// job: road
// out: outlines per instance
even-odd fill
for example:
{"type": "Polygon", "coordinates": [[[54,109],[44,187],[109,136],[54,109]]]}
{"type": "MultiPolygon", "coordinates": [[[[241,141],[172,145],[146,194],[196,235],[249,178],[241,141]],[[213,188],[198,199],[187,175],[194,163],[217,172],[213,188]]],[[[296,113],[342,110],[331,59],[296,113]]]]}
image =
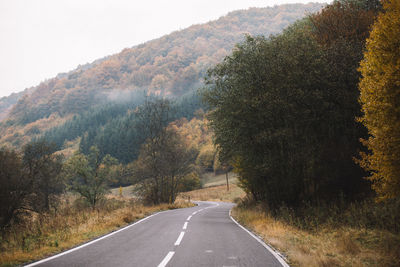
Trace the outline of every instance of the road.
{"type": "Polygon", "coordinates": [[[54,266],[58,267],[69,266],[93,266],[97,267],[108,266],[122,266],[159,267],[170,266],[176,267],[205,266],[209,267],[214,266],[226,267],[239,266],[286,266],[279,262],[279,257],[273,254],[261,243],[234,222],[229,215],[229,211],[234,205],[229,203],[203,202],[197,202],[198,206],[189,208],[166,211],[158,213],[125,228],[73,249],[46,259],[31,264],[26,266],[54,266]]]}

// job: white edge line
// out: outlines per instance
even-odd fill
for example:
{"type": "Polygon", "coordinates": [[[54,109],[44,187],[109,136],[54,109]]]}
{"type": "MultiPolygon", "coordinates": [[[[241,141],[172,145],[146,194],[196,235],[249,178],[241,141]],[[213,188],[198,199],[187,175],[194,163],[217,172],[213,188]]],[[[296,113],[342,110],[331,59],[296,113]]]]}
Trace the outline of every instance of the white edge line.
{"type": "Polygon", "coordinates": [[[185,231],[187,228],[188,222],[185,222],[183,228],[185,231]]]}
{"type": "Polygon", "coordinates": [[[176,246],[180,245],[181,242],[185,233],[185,232],[182,231],[179,236],[174,245],[176,246]]]}
{"type": "Polygon", "coordinates": [[[165,212],[166,211],[161,211],[144,218],[120,229],[93,240],[74,248],[68,250],[55,255],[32,263],[24,266],[26,267],[30,267],[35,266],[40,264],[54,259],[70,253],[90,245],[104,239],[124,230],[125,230],[148,219],[158,214],[165,212]]]}
{"type": "Polygon", "coordinates": [[[235,220],[231,215],[231,210],[229,210],[229,216],[233,222],[234,222],[241,228],[245,231],[255,239],[269,251],[281,264],[282,266],[286,267],[290,267],[285,261],[282,257],[281,255],[280,255],[269,246],[262,240],[244,227],[235,220]]]}
{"type": "Polygon", "coordinates": [[[175,252],[171,251],[170,251],[163,260],[157,267],[165,267],[171,259],[173,256],[175,252]]]}

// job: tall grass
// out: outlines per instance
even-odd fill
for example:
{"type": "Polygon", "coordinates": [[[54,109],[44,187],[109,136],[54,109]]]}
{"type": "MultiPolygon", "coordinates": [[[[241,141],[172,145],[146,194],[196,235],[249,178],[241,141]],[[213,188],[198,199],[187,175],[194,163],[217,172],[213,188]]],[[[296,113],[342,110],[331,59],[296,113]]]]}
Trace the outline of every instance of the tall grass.
{"type": "Polygon", "coordinates": [[[339,201],[331,204],[321,203],[317,205],[313,205],[306,203],[297,208],[289,208],[283,205],[277,210],[270,210],[264,206],[264,210],[269,213],[274,217],[278,219],[305,230],[316,230],[322,225],[328,225],[332,227],[337,227],[346,226],[358,228],[386,230],[393,233],[400,233],[400,200],[393,200],[382,203],[377,203],[372,199],[366,199],[366,200],[348,203],[344,201],[339,201]]]}
{"type": "Polygon", "coordinates": [[[366,200],[359,202],[355,202],[350,204],[339,201],[339,203],[327,205],[328,204],[312,205],[306,204],[296,209],[283,206],[279,209],[272,211],[262,205],[258,205],[249,201],[243,201],[234,209],[233,214],[236,219],[261,236],[265,241],[285,254],[292,265],[297,266],[400,266],[400,237],[399,226],[400,220],[399,201],[393,201],[386,203],[376,203],[372,200],[366,200]]]}
{"type": "Polygon", "coordinates": [[[165,204],[154,206],[145,206],[134,199],[115,197],[109,197],[98,206],[94,211],[79,199],[75,200],[70,205],[68,199],[62,204],[58,210],[47,214],[39,215],[32,215],[26,218],[22,223],[16,224],[0,235],[0,266],[11,266],[39,259],[52,254],[56,253],[112,231],[146,216],[152,213],[162,210],[191,206],[191,204],[183,201],[172,204],[165,204]]]}

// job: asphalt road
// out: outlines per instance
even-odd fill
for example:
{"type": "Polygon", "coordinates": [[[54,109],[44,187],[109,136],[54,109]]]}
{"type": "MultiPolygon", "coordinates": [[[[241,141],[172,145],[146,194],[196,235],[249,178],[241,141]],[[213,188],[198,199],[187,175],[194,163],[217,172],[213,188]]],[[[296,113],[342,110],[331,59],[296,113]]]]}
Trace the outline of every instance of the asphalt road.
{"type": "Polygon", "coordinates": [[[235,223],[229,216],[229,210],[234,206],[230,203],[198,202],[198,206],[190,208],[173,210],[158,213],[125,228],[76,248],[26,266],[54,266],[58,267],[69,266],[93,266],[97,267],[108,266],[134,266],[143,267],[150,266],[155,267],[172,266],[176,267],[205,266],[209,267],[214,266],[226,267],[239,266],[284,266],[279,261],[277,256],[271,253],[268,248],[235,223]]]}

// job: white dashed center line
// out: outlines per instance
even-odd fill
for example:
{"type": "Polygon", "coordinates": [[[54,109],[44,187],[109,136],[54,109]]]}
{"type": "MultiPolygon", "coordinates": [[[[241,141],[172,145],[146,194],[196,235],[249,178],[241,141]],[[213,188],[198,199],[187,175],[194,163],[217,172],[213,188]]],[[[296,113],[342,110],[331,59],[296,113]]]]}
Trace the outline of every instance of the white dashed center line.
{"type": "Polygon", "coordinates": [[[180,245],[180,244],[185,233],[185,232],[182,231],[179,236],[174,245],[176,246],[180,245]]]}
{"type": "MultiPolygon", "coordinates": [[[[162,262],[157,266],[159,267],[165,267],[174,255],[175,253],[174,251],[170,251],[165,257],[162,262]]],[[[192,213],[193,214],[189,216],[184,224],[182,229],[185,230],[187,229],[188,223],[189,222],[193,215],[197,214],[197,213],[209,208],[211,208],[214,206],[209,206],[211,207],[203,208],[201,209],[192,213]]],[[[186,232],[182,231],[179,236],[174,245],[177,246],[179,246],[182,240],[185,233],[186,232]]],[[[208,253],[212,253],[214,251],[210,250],[207,250],[204,252],[208,253]]],[[[215,205],[218,206],[218,205],[219,204],[215,205]]]]}
{"type": "Polygon", "coordinates": [[[173,256],[175,252],[171,251],[170,251],[163,260],[158,266],[159,267],[165,267],[171,259],[173,256]]]}

